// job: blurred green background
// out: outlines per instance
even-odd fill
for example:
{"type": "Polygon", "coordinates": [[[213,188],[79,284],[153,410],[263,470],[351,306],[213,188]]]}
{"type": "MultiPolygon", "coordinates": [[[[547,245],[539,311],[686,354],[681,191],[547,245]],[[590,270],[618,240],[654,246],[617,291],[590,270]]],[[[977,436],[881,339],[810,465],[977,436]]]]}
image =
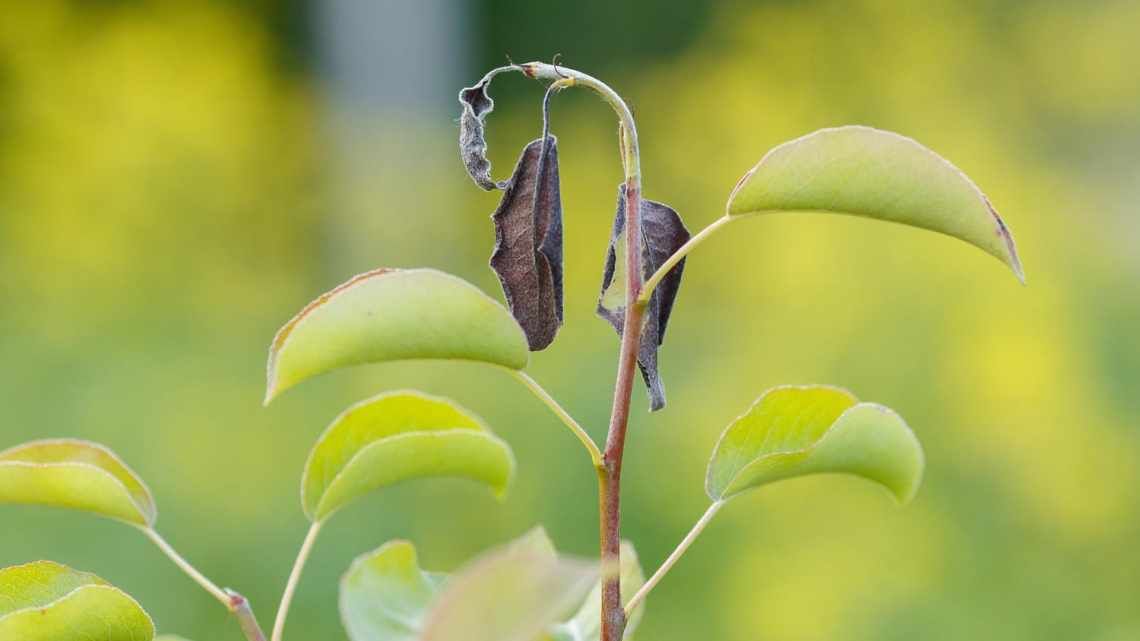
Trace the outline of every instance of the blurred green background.
{"type": "MultiPolygon", "coordinates": [[[[586,556],[596,552],[595,477],[577,442],[539,403],[508,377],[472,364],[402,363],[342,371],[292,390],[267,410],[261,407],[266,349],[275,329],[317,294],[372,266],[431,266],[456,273],[501,296],[486,262],[494,239],[489,217],[499,198],[471,185],[456,155],[456,91],[509,54],[516,60],[552,58],[603,77],[629,98],[639,119],[647,196],[676,206],[694,231],[716,218],[733,183],[773,145],[821,127],[857,122],[912,135],[958,164],[985,189],[1016,235],[1030,282],[1022,288],[1004,266],[961,242],[907,228],[827,215],[764,217],[731,227],[692,255],[661,360],[671,405],[662,413],[633,415],[624,482],[624,527],[651,572],[706,507],[702,473],[718,432],[763,390],[780,383],[834,383],[899,410],[926,444],[928,475],[915,504],[900,510],[874,486],[838,478],[794,480],[734,501],[653,595],[638,638],[649,640],[1140,640],[1140,217],[1140,3],[1035,1],[609,2],[286,0],[84,1],[7,2],[0,24],[0,342],[0,448],[47,435],[97,439],[116,450],[152,485],[161,513],[158,530],[214,580],[245,592],[267,626],[306,526],[297,498],[300,470],[312,441],[342,407],[383,390],[410,386],[453,397],[480,414],[515,447],[520,464],[516,486],[502,505],[476,486],[444,481],[396,488],[357,504],[330,523],[306,572],[286,630],[289,639],[340,639],[335,582],[354,556],[396,536],[414,540],[426,567],[445,571],[541,522],[562,549],[586,556]]],[[[586,92],[565,92],[552,103],[552,130],[560,136],[567,253],[566,323],[558,343],[533,357],[532,373],[600,439],[608,413],[618,339],[593,310],[620,172],[611,113],[586,92]]],[[[0,565],[47,557],[98,573],[137,596],[164,630],[200,640],[239,640],[233,620],[135,532],[117,523],[47,509],[1,506],[0,565]]],[[[538,85],[502,76],[488,131],[497,176],[508,172],[522,144],[540,134],[538,85]]]]}

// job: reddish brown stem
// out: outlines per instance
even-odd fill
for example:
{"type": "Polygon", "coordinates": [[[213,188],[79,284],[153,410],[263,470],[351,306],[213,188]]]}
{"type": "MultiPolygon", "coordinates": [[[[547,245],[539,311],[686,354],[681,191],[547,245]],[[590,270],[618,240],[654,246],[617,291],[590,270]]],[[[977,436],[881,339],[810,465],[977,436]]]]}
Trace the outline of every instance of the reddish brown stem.
{"type": "Polygon", "coordinates": [[[603,465],[599,472],[601,557],[606,575],[602,590],[601,641],[622,641],[626,621],[621,596],[620,578],[618,572],[620,561],[620,489],[622,463],[630,409],[630,402],[640,343],[644,306],[637,304],[642,284],[640,240],[640,183],[634,176],[626,180],[626,242],[627,278],[626,307],[615,391],[607,441],[603,455],[603,465]]]}

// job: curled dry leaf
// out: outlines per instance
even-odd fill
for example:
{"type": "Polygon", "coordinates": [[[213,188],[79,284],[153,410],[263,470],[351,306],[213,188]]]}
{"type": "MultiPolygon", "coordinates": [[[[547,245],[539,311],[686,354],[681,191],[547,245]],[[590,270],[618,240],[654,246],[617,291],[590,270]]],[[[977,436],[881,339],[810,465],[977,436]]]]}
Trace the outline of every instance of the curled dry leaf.
{"type": "Polygon", "coordinates": [[[474,86],[460,90],[459,98],[462,108],[459,139],[461,158],[468,173],[477,185],[488,191],[495,189],[505,189],[510,182],[496,183],[490,176],[491,165],[486,155],[487,147],[485,136],[485,117],[494,109],[494,103],[486,91],[491,79],[490,74],[474,86]]]}
{"type": "MultiPolygon", "coordinates": [[[[666,328],[680,285],[686,260],[681,260],[664,278],[651,295],[645,318],[638,358],[638,364],[649,392],[652,412],[665,407],[665,390],[658,371],[657,350],[663,342],[666,328]]],[[[689,240],[690,235],[676,211],[664,204],[649,200],[642,200],[640,210],[642,249],[641,265],[644,278],[648,278],[676,251],[689,240]]],[[[618,206],[604,269],[603,280],[597,310],[598,315],[609,322],[621,336],[624,327],[626,282],[624,267],[626,200],[624,183],[619,189],[618,206]]]]}
{"type": "Polygon", "coordinates": [[[510,311],[525,332],[531,352],[541,350],[552,343],[563,320],[563,246],[562,213],[559,182],[557,142],[552,135],[530,143],[524,148],[500,203],[492,216],[496,234],[496,243],[490,262],[502,285],[510,311]]]}

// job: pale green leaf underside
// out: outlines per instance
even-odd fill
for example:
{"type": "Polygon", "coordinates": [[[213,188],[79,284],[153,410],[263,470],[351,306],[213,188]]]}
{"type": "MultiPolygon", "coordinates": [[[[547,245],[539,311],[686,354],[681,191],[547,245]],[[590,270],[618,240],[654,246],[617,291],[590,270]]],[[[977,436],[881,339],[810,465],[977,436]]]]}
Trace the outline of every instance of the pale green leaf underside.
{"type": "Polygon", "coordinates": [[[731,216],[780,212],[807,211],[841,213],[896,222],[950,235],[972,244],[1005,262],[1024,283],[1022,268],[1011,233],[979,188],[954,165],[914,140],[900,135],[863,126],[846,126],[818,131],[775,147],[741,179],[730,196],[726,212],[731,216]]]}
{"type": "Polygon", "coordinates": [[[574,611],[599,577],[597,564],[557,556],[529,545],[513,545],[484,555],[448,581],[426,618],[420,641],[533,641],[548,634],[551,626],[574,611]]]}
{"type": "Polygon", "coordinates": [[[924,464],[923,452],[915,435],[899,416],[885,407],[871,403],[859,403],[848,391],[828,386],[778,387],[765,393],[746,414],[734,421],[723,433],[710,461],[706,482],[707,494],[715,501],[725,500],[747,490],[777,481],[806,475],[830,473],[854,475],[879,484],[889,491],[902,503],[908,502],[916,492],[921,480],[924,464]]]}
{"type": "Polygon", "coordinates": [[[568,625],[554,623],[572,612],[598,578],[596,563],[560,558],[543,528],[535,528],[519,539],[481,556],[452,577],[420,569],[413,544],[397,540],[357,559],[341,581],[340,605],[342,619],[351,641],[533,641],[551,639],[550,630],[568,625]]]}
{"type": "Polygon", "coordinates": [[[36,504],[84,510],[146,527],[154,524],[157,514],[153,498],[143,481],[112,452],[99,444],[73,439],[55,439],[25,443],[0,453],[0,503],[36,504]]]}
{"type": "Polygon", "coordinates": [[[152,641],[155,627],[148,615],[131,597],[92,574],[75,571],[55,562],[42,561],[0,570],[0,641],[152,641]]]}
{"type": "Polygon", "coordinates": [[[474,286],[454,276],[432,269],[380,269],[357,276],[313,301],[278,332],[270,349],[266,403],[284,390],[308,378],[340,368],[368,363],[414,359],[447,359],[486,362],[518,370],[525,367],[530,356],[525,335],[507,310],[474,286]]]}
{"type": "Polygon", "coordinates": [[[341,580],[339,601],[342,621],[351,641],[415,641],[422,627],[427,610],[443,583],[444,575],[422,571],[419,567],[415,547],[407,541],[391,541],[373,552],[357,558],[341,580]]]}
{"type": "Polygon", "coordinates": [[[336,418],[315,445],[306,464],[302,482],[302,501],[305,512],[312,521],[321,521],[351,501],[371,491],[406,480],[443,477],[467,479],[483,483],[501,497],[506,490],[514,472],[514,460],[509,446],[490,432],[476,416],[448,400],[410,391],[383,394],[355,405],[336,418]]]}

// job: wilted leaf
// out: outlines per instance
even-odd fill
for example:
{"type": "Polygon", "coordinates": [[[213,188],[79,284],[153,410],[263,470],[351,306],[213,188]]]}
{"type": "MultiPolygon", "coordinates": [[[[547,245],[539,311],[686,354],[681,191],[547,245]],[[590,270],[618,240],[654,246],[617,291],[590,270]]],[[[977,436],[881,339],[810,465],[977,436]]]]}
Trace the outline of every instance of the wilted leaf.
{"type": "Polygon", "coordinates": [[[492,77],[487,76],[474,86],[460,90],[459,99],[462,106],[459,141],[461,158],[468,173],[479,186],[486,190],[505,189],[510,182],[496,183],[490,176],[491,165],[486,155],[487,147],[485,136],[485,117],[494,109],[494,103],[486,91],[492,77]]]}
{"type": "Polygon", "coordinates": [[[357,276],[313,301],[278,332],[270,349],[266,404],[280,392],[308,378],[342,367],[367,363],[412,359],[454,359],[487,362],[518,370],[526,366],[529,356],[526,339],[517,323],[501,305],[464,280],[432,269],[380,269],[357,276]]]}
{"type": "Polygon", "coordinates": [[[447,575],[423,571],[419,568],[415,547],[408,541],[391,541],[372,552],[357,558],[341,580],[339,601],[342,621],[351,641],[415,641],[419,636],[428,607],[441,588],[447,575]]]}
{"type": "MultiPolygon", "coordinates": [[[[663,343],[666,326],[680,286],[685,261],[681,260],[665,277],[652,293],[646,312],[638,357],[638,364],[649,392],[652,411],[665,407],[665,391],[658,372],[657,349],[663,343]]],[[[690,235],[678,214],[668,206],[654,201],[642,199],[640,209],[642,249],[641,264],[644,278],[648,278],[678,249],[689,240],[690,235]]],[[[603,281],[597,309],[598,315],[609,322],[621,336],[624,324],[626,288],[625,263],[625,225],[626,209],[625,184],[619,188],[618,206],[604,269],[603,281]]]]}
{"type": "Polygon", "coordinates": [[[924,465],[922,449],[915,435],[899,416],[885,407],[871,403],[860,403],[848,391],[828,386],[777,387],[765,393],[751,408],[724,431],[710,461],[706,483],[707,494],[715,501],[723,501],[746,490],[776,481],[810,474],[833,473],[856,475],[884,486],[902,503],[908,502],[918,489],[924,465]]]}
{"type": "Polygon", "coordinates": [[[379,488],[412,479],[439,477],[465,478],[487,484],[499,497],[505,492],[514,471],[513,456],[507,444],[492,434],[480,420],[451,401],[410,391],[399,391],[380,395],[351,407],[335,419],[316,443],[306,464],[302,482],[302,501],[306,513],[312,521],[322,521],[341,507],[362,495],[379,488]]]}
{"type": "Polygon", "coordinates": [[[559,182],[557,142],[553,135],[532,142],[524,148],[498,208],[492,216],[496,233],[496,243],[490,262],[502,285],[510,310],[526,334],[531,351],[539,351],[552,343],[563,319],[563,260],[562,213],[559,182]]]}
{"type": "Polygon", "coordinates": [[[572,612],[598,578],[597,564],[560,557],[547,548],[549,541],[533,533],[522,541],[482,556],[447,582],[426,618],[421,641],[531,641],[547,633],[553,623],[572,612]]]}
{"type": "Polygon", "coordinates": [[[84,510],[145,527],[153,525],[157,515],[154,500],[144,482],[113,453],[102,445],[75,439],[53,439],[30,442],[0,452],[0,503],[38,504],[84,510]]]}
{"type": "MultiPolygon", "coordinates": [[[[571,620],[555,625],[550,634],[552,641],[596,641],[600,640],[601,602],[602,583],[598,581],[579,610],[571,620]]],[[[638,592],[646,581],[633,544],[624,540],[621,547],[620,580],[623,606],[638,592]]],[[[638,626],[644,610],[644,605],[640,604],[629,616],[623,638],[630,639],[638,626]]]]}
{"type": "Polygon", "coordinates": [[[48,560],[0,569],[0,641],[151,641],[155,632],[151,618],[131,597],[92,574],[76,571],[48,560]]]}
{"type": "Polygon", "coordinates": [[[973,244],[1006,263],[1023,282],[1023,271],[1011,233],[982,192],[966,175],[948,161],[912,139],[897,134],[861,126],[848,126],[821,130],[775,147],[741,179],[728,199],[727,211],[730,216],[795,211],[842,213],[891,221],[947,234],[973,244]]]}

